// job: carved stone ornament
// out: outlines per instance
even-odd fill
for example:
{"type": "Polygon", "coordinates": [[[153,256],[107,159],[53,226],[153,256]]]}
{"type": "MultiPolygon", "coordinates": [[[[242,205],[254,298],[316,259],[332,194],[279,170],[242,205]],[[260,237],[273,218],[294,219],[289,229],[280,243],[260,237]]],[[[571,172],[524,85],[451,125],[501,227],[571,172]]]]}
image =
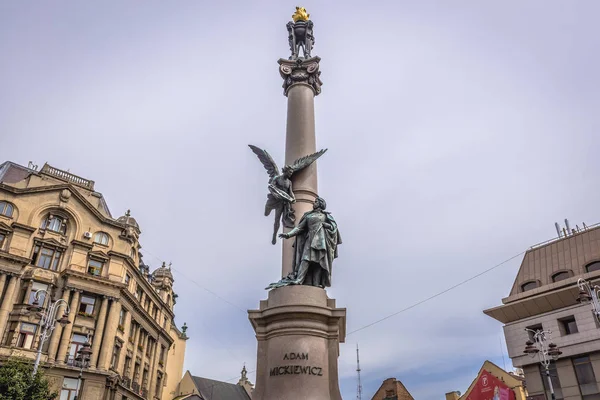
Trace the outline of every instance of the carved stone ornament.
{"type": "Polygon", "coordinates": [[[280,73],[284,81],[283,85],[284,91],[284,95],[286,95],[291,87],[296,84],[305,84],[311,86],[316,96],[321,93],[321,87],[323,83],[320,78],[319,63],[321,58],[317,57],[313,57],[305,60],[302,59],[292,60],[279,59],[280,69],[280,73]]]}
{"type": "Polygon", "coordinates": [[[60,200],[63,202],[68,202],[71,196],[71,192],[67,189],[64,189],[60,194],[60,200]]]}

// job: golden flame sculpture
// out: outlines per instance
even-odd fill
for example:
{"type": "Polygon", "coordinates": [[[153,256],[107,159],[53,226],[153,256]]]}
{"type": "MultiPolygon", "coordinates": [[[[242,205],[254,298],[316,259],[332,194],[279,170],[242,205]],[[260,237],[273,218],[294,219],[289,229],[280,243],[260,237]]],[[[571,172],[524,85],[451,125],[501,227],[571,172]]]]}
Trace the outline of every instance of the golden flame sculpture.
{"type": "Polygon", "coordinates": [[[296,7],[296,11],[295,12],[292,16],[292,18],[294,22],[301,21],[308,21],[310,16],[304,7],[296,7]]]}

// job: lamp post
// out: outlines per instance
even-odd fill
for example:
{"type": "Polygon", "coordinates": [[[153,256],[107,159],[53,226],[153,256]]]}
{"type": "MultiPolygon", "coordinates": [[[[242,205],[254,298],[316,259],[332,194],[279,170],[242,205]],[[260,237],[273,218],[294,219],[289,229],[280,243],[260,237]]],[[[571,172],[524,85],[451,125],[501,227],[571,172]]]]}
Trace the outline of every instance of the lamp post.
{"type": "Polygon", "coordinates": [[[593,285],[589,282],[583,279],[579,279],[577,283],[580,290],[579,295],[577,299],[578,302],[584,304],[591,302],[592,306],[592,311],[597,320],[600,322],[600,300],[599,302],[600,287],[597,285],[593,285]]]}
{"type": "Polygon", "coordinates": [[[76,390],[76,394],[73,400],[79,400],[79,395],[80,385],[82,378],[83,369],[89,367],[92,352],[91,348],[90,339],[90,334],[88,334],[86,339],[86,343],[84,343],[82,347],[77,351],[77,355],[75,359],[79,364],[80,368],[76,390]]]}
{"type": "Polygon", "coordinates": [[[69,307],[66,301],[62,299],[60,299],[55,302],[48,302],[50,303],[47,309],[44,309],[39,303],[39,299],[40,293],[44,293],[47,297],[50,294],[45,290],[41,289],[36,291],[34,301],[27,309],[31,312],[36,312],[41,317],[39,325],[41,329],[40,339],[33,371],[34,377],[37,372],[40,362],[43,345],[50,337],[58,321],[63,327],[70,323],[68,319],[69,307]],[[61,306],[65,306],[65,311],[62,317],[58,319],[56,317],[61,306]]]}
{"type": "Polygon", "coordinates": [[[562,353],[558,348],[558,346],[552,342],[548,343],[548,341],[551,337],[551,332],[547,330],[534,330],[526,328],[525,330],[533,334],[532,340],[527,340],[524,353],[532,356],[538,355],[540,360],[541,365],[545,368],[546,375],[551,394],[552,400],[555,400],[555,396],[550,374],[549,369],[550,362],[557,359],[562,353]]]}

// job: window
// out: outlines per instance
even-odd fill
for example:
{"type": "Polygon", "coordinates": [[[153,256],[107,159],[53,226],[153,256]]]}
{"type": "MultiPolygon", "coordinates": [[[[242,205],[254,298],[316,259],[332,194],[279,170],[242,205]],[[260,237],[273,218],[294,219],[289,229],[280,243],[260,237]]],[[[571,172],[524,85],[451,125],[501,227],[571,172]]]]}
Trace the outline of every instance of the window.
{"type": "Polygon", "coordinates": [[[535,332],[543,330],[542,324],[537,324],[535,325],[526,327],[529,339],[529,340],[534,341],[534,333],[532,331],[536,331],[535,332]],[[530,331],[528,330],[532,330],[530,331]]]}
{"type": "Polygon", "coordinates": [[[144,302],[144,307],[148,313],[149,311],[150,313],[150,299],[146,296],[145,303],[144,302]]]}
{"type": "Polygon", "coordinates": [[[138,284],[135,296],[138,301],[141,301],[143,294],[143,290],[138,284]]]}
{"type": "Polygon", "coordinates": [[[7,237],[5,233],[0,232],[0,250],[2,250],[4,249],[4,245],[6,241],[6,237],[7,237]]]}
{"type": "Polygon", "coordinates": [[[131,365],[131,358],[128,356],[127,355],[125,359],[124,370],[124,375],[127,376],[128,376],[130,371],[131,365]]]}
{"type": "Polygon", "coordinates": [[[75,358],[77,357],[77,353],[87,341],[87,336],[80,334],[73,334],[67,360],[68,365],[75,365],[75,358]]]}
{"type": "Polygon", "coordinates": [[[103,232],[97,232],[95,235],[94,239],[94,243],[100,244],[103,245],[108,245],[109,241],[109,238],[107,234],[103,232]]]}
{"type": "Polygon", "coordinates": [[[534,289],[538,287],[538,282],[536,281],[530,281],[532,282],[528,282],[521,285],[522,292],[523,292],[534,289]]]}
{"type": "MultiPolygon", "coordinates": [[[[549,371],[550,377],[555,393],[556,399],[562,399],[563,397],[562,393],[561,384],[557,372],[555,363],[550,363],[549,367],[549,371]]],[[[547,398],[551,398],[551,392],[548,383],[548,378],[544,367],[540,366],[540,371],[541,377],[545,391],[548,394],[547,398]]]]}
{"type": "Polygon", "coordinates": [[[131,258],[135,259],[136,253],[136,252],[135,248],[131,248],[130,253],[131,258]]]}
{"type": "Polygon", "coordinates": [[[159,372],[157,372],[156,384],[154,393],[156,394],[154,395],[160,397],[160,392],[162,388],[162,374],[159,370],[159,372]]]}
{"type": "Polygon", "coordinates": [[[131,279],[131,276],[128,274],[126,274],[125,276],[125,280],[124,282],[128,287],[131,279]]]}
{"type": "Polygon", "coordinates": [[[596,261],[591,263],[586,266],[586,270],[587,272],[591,272],[595,271],[600,270],[600,261],[596,261]]]}
{"type": "Polygon", "coordinates": [[[561,333],[564,335],[569,335],[574,333],[578,333],[578,330],[574,316],[570,316],[559,320],[561,327],[561,333]]]}
{"type": "Polygon", "coordinates": [[[130,325],[130,329],[129,334],[128,336],[130,341],[133,342],[134,339],[135,329],[136,324],[132,321],[130,325]]]}
{"type": "Polygon", "coordinates": [[[591,395],[599,393],[593,369],[590,361],[589,356],[584,356],[573,359],[573,364],[579,385],[580,391],[583,396],[591,395]]]}
{"type": "Polygon", "coordinates": [[[79,313],[80,315],[89,316],[93,316],[95,302],[95,298],[93,297],[83,295],[81,298],[81,302],[79,308],[79,313]]]}
{"type": "Polygon", "coordinates": [[[58,400],[74,400],[77,395],[78,379],[74,378],[70,378],[64,377],[63,384],[61,392],[60,399],[58,400]]]}
{"type": "Polygon", "coordinates": [[[151,349],[153,344],[153,339],[149,338],[148,341],[146,348],[146,353],[144,354],[149,357],[151,353],[151,349]]]}
{"type": "Polygon", "coordinates": [[[163,317],[163,328],[166,329],[167,321],[167,317],[163,317]]]}
{"type": "Polygon", "coordinates": [[[121,308],[119,316],[119,326],[124,326],[125,322],[125,317],[126,313],[125,309],[121,308]]]}
{"type": "Polygon", "coordinates": [[[44,229],[63,234],[67,233],[66,232],[66,219],[58,216],[50,215],[42,221],[41,229],[44,229]]]}
{"type": "Polygon", "coordinates": [[[89,259],[88,264],[88,274],[96,276],[101,276],[104,263],[100,261],[93,259],[89,259]]]}
{"type": "Polygon", "coordinates": [[[120,356],[121,347],[120,344],[115,344],[111,360],[110,368],[114,370],[116,370],[117,369],[120,356]]]}
{"type": "Polygon", "coordinates": [[[10,203],[3,201],[1,201],[0,204],[0,215],[2,215],[8,217],[12,217],[13,212],[14,208],[10,203]]]}
{"type": "Polygon", "coordinates": [[[33,344],[34,339],[37,327],[37,325],[26,323],[21,323],[17,343],[17,347],[27,349],[31,349],[33,344]]]}
{"type": "Polygon", "coordinates": [[[152,307],[152,315],[155,320],[156,320],[156,319],[158,315],[158,310],[156,306],[154,304],[152,307]]]}
{"type": "MultiPolygon", "coordinates": [[[[27,304],[31,304],[35,301],[36,293],[39,289],[40,290],[46,291],[48,289],[48,285],[37,282],[33,282],[31,289],[30,295],[27,304]]],[[[38,302],[40,306],[44,306],[45,297],[46,293],[44,292],[40,292],[38,298],[38,302]]]]}
{"type": "Polygon", "coordinates": [[[159,360],[160,363],[161,361],[164,365],[165,359],[164,361],[165,353],[165,346],[161,345],[159,360]]]}
{"type": "Polygon", "coordinates": [[[61,257],[62,251],[51,247],[47,247],[43,244],[36,244],[34,248],[32,259],[32,263],[37,266],[46,269],[57,270],[61,257]]]}
{"type": "Polygon", "coordinates": [[[571,275],[570,271],[563,271],[557,273],[552,276],[552,281],[555,282],[556,282],[567,279],[571,277],[571,275]]]}

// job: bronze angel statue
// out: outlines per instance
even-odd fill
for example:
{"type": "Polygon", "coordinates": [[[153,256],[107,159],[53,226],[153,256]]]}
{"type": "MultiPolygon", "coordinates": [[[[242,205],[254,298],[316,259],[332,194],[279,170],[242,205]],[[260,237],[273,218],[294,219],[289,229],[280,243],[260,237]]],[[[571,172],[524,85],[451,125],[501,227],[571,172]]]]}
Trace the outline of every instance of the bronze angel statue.
{"type": "Polygon", "coordinates": [[[272,158],[267,151],[252,145],[248,145],[257,156],[267,171],[269,177],[267,201],[265,205],[265,216],[269,216],[274,209],[275,215],[274,229],[272,239],[272,244],[276,244],[277,236],[281,223],[288,228],[294,228],[295,224],[295,217],[292,205],[296,200],[293,192],[291,179],[294,174],[302,170],[310,165],[328,150],[324,149],[310,155],[299,158],[290,165],[283,166],[281,173],[272,158]]]}

